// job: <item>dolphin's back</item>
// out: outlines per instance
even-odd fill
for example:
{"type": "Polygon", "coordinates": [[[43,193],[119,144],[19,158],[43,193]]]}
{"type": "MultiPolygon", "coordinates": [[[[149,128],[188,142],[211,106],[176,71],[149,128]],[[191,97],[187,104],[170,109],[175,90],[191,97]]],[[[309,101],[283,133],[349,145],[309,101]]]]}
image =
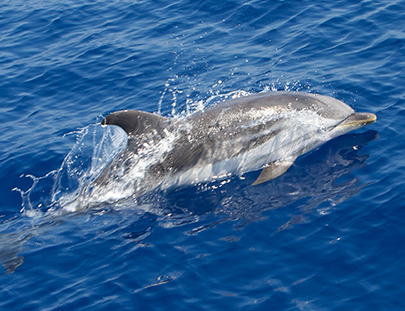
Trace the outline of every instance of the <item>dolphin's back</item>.
{"type": "Polygon", "coordinates": [[[291,142],[294,143],[294,135],[298,134],[297,139],[306,133],[293,133],[301,121],[311,125],[312,120],[322,123],[324,129],[336,126],[355,112],[352,108],[340,101],[327,96],[295,92],[268,92],[242,97],[218,103],[200,112],[193,114],[185,120],[193,127],[188,132],[187,148],[191,150],[198,147],[199,152],[194,153],[198,158],[202,156],[206,158],[212,157],[219,161],[232,158],[260,146],[269,141],[282,132],[291,137],[291,142]]]}
{"type": "Polygon", "coordinates": [[[238,111],[245,112],[253,110],[259,110],[265,108],[274,108],[274,114],[280,113],[283,110],[296,110],[294,111],[311,110],[317,112],[321,117],[330,119],[341,120],[354,113],[354,110],[349,106],[341,101],[328,96],[307,93],[295,92],[268,92],[251,95],[229,100],[219,104],[203,113],[210,114],[215,114],[220,112],[220,111],[228,108],[234,111],[238,111]]]}

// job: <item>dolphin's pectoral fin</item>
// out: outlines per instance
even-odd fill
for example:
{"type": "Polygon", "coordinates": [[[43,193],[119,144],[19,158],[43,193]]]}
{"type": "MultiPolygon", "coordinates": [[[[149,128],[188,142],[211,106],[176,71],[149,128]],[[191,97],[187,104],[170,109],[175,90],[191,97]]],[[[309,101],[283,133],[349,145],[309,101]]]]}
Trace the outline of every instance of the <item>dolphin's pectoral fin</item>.
{"type": "Polygon", "coordinates": [[[286,158],[275,161],[266,165],[258,177],[252,184],[253,186],[261,184],[274,179],[280,176],[286,172],[291,166],[294,162],[296,158],[291,156],[286,158]]]}

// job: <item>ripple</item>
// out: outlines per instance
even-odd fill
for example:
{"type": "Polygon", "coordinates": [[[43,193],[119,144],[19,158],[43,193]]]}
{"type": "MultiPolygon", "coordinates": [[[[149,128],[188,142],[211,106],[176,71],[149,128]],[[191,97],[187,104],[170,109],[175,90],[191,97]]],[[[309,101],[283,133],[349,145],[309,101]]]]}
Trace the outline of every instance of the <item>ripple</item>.
{"type": "Polygon", "coordinates": [[[400,241],[405,236],[403,219],[404,133],[404,29],[405,1],[321,2],[317,3],[276,1],[271,4],[259,1],[131,1],[93,2],[71,0],[66,2],[16,1],[1,4],[0,68],[1,111],[0,193],[3,199],[0,208],[0,258],[7,258],[16,266],[14,273],[0,276],[3,286],[0,302],[1,309],[121,310],[137,308],[167,309],[171,308],[232,309],[326,310],[340,308],[355,310],[370,308],[398,309],[402,306],[403,252],[400,241]],[[369,132],[358,132],[331,142],[296,162],[289,172],[276,181],[256,187],[249,186],[257,176],[253,173],[233,178],[225,185],[216,184],[155,194],[136,205],[131,201],[85,213],[62,214],[46,205],[54,180],[51,173],[32,194],[33,214],[21,214],[21,195],[12,188],[19,188],[23,193],[32,186],[33,179],[19,176],[44,176],[58,169],[76,141],[76,136],[66,134],[98,123],[102,115],[121,109],[139,109],[166,115],[182,113],[216,95],[234,91],[257,92],[270,89],[306,90],[330,95],[343,100],[357,110],[377,113],[378,120],[369,132]]]}

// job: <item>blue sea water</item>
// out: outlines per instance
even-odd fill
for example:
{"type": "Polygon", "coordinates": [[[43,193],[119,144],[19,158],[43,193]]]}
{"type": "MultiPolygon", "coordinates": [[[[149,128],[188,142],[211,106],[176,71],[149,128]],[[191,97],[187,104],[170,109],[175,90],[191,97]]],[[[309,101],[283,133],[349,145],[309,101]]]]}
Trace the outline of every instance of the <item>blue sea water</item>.
{"type": "Polygon", "coordinates": [[[0,277],[0,310],[280,310],[405,310],[403,298],[405,273],[405,188],[405,139],[405,1],[229,1],[117,1],[16,1],[0,3],[0,121],[2,125],[0,140],[0,260],[3,265],[0,277]],[[118,202],[108,208],[61,214],[55,200],[74,192],[94,168],[94,157],[105,159],[116,154],[124,137],[116,133],[106,135],[100,124],[102,117],[115,110],[134,109],[156,112],[169,117],[208,105],[213,97],[237,91],[253,93],[276,90],[301,91],[329,95],[345,102],[358,111],[375,113],[378,119],[376,123],[328,142],[317,150],[299,158],[287,173],[272,181],[255,187],[250,186],[258,172],[233,177],[225,183],[217,181],[198,187],[186,187],[153,194],[144,201],[118,202]]]}

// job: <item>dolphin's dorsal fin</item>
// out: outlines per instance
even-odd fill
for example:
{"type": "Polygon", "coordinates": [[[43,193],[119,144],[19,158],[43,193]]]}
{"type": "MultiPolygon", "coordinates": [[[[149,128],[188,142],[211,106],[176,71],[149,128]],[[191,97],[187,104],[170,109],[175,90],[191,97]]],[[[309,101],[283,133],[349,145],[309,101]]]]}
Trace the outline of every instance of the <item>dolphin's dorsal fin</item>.
{"type": "Polygon", "coordinates": [[[160,133],[167,125],[170,119],[158,115],[146,112],[133,110],[124,110],[122,111],[117,111],[112,113],[102,120],[102,126],[111,125],[116,125],[122,128],[129,136],[133,136],[155,130],[160,133]]]}
{"type": "Polygon", "coordinates": [[[275,161],[266,165],[263,169],[258,178],[251,184],[254,185],[252,186],[261,184],[274,179],[280,176],[286,172],[291,166],[294,162],[296,158],[295,156],[291,156],[286,158],[275,161]]]}

